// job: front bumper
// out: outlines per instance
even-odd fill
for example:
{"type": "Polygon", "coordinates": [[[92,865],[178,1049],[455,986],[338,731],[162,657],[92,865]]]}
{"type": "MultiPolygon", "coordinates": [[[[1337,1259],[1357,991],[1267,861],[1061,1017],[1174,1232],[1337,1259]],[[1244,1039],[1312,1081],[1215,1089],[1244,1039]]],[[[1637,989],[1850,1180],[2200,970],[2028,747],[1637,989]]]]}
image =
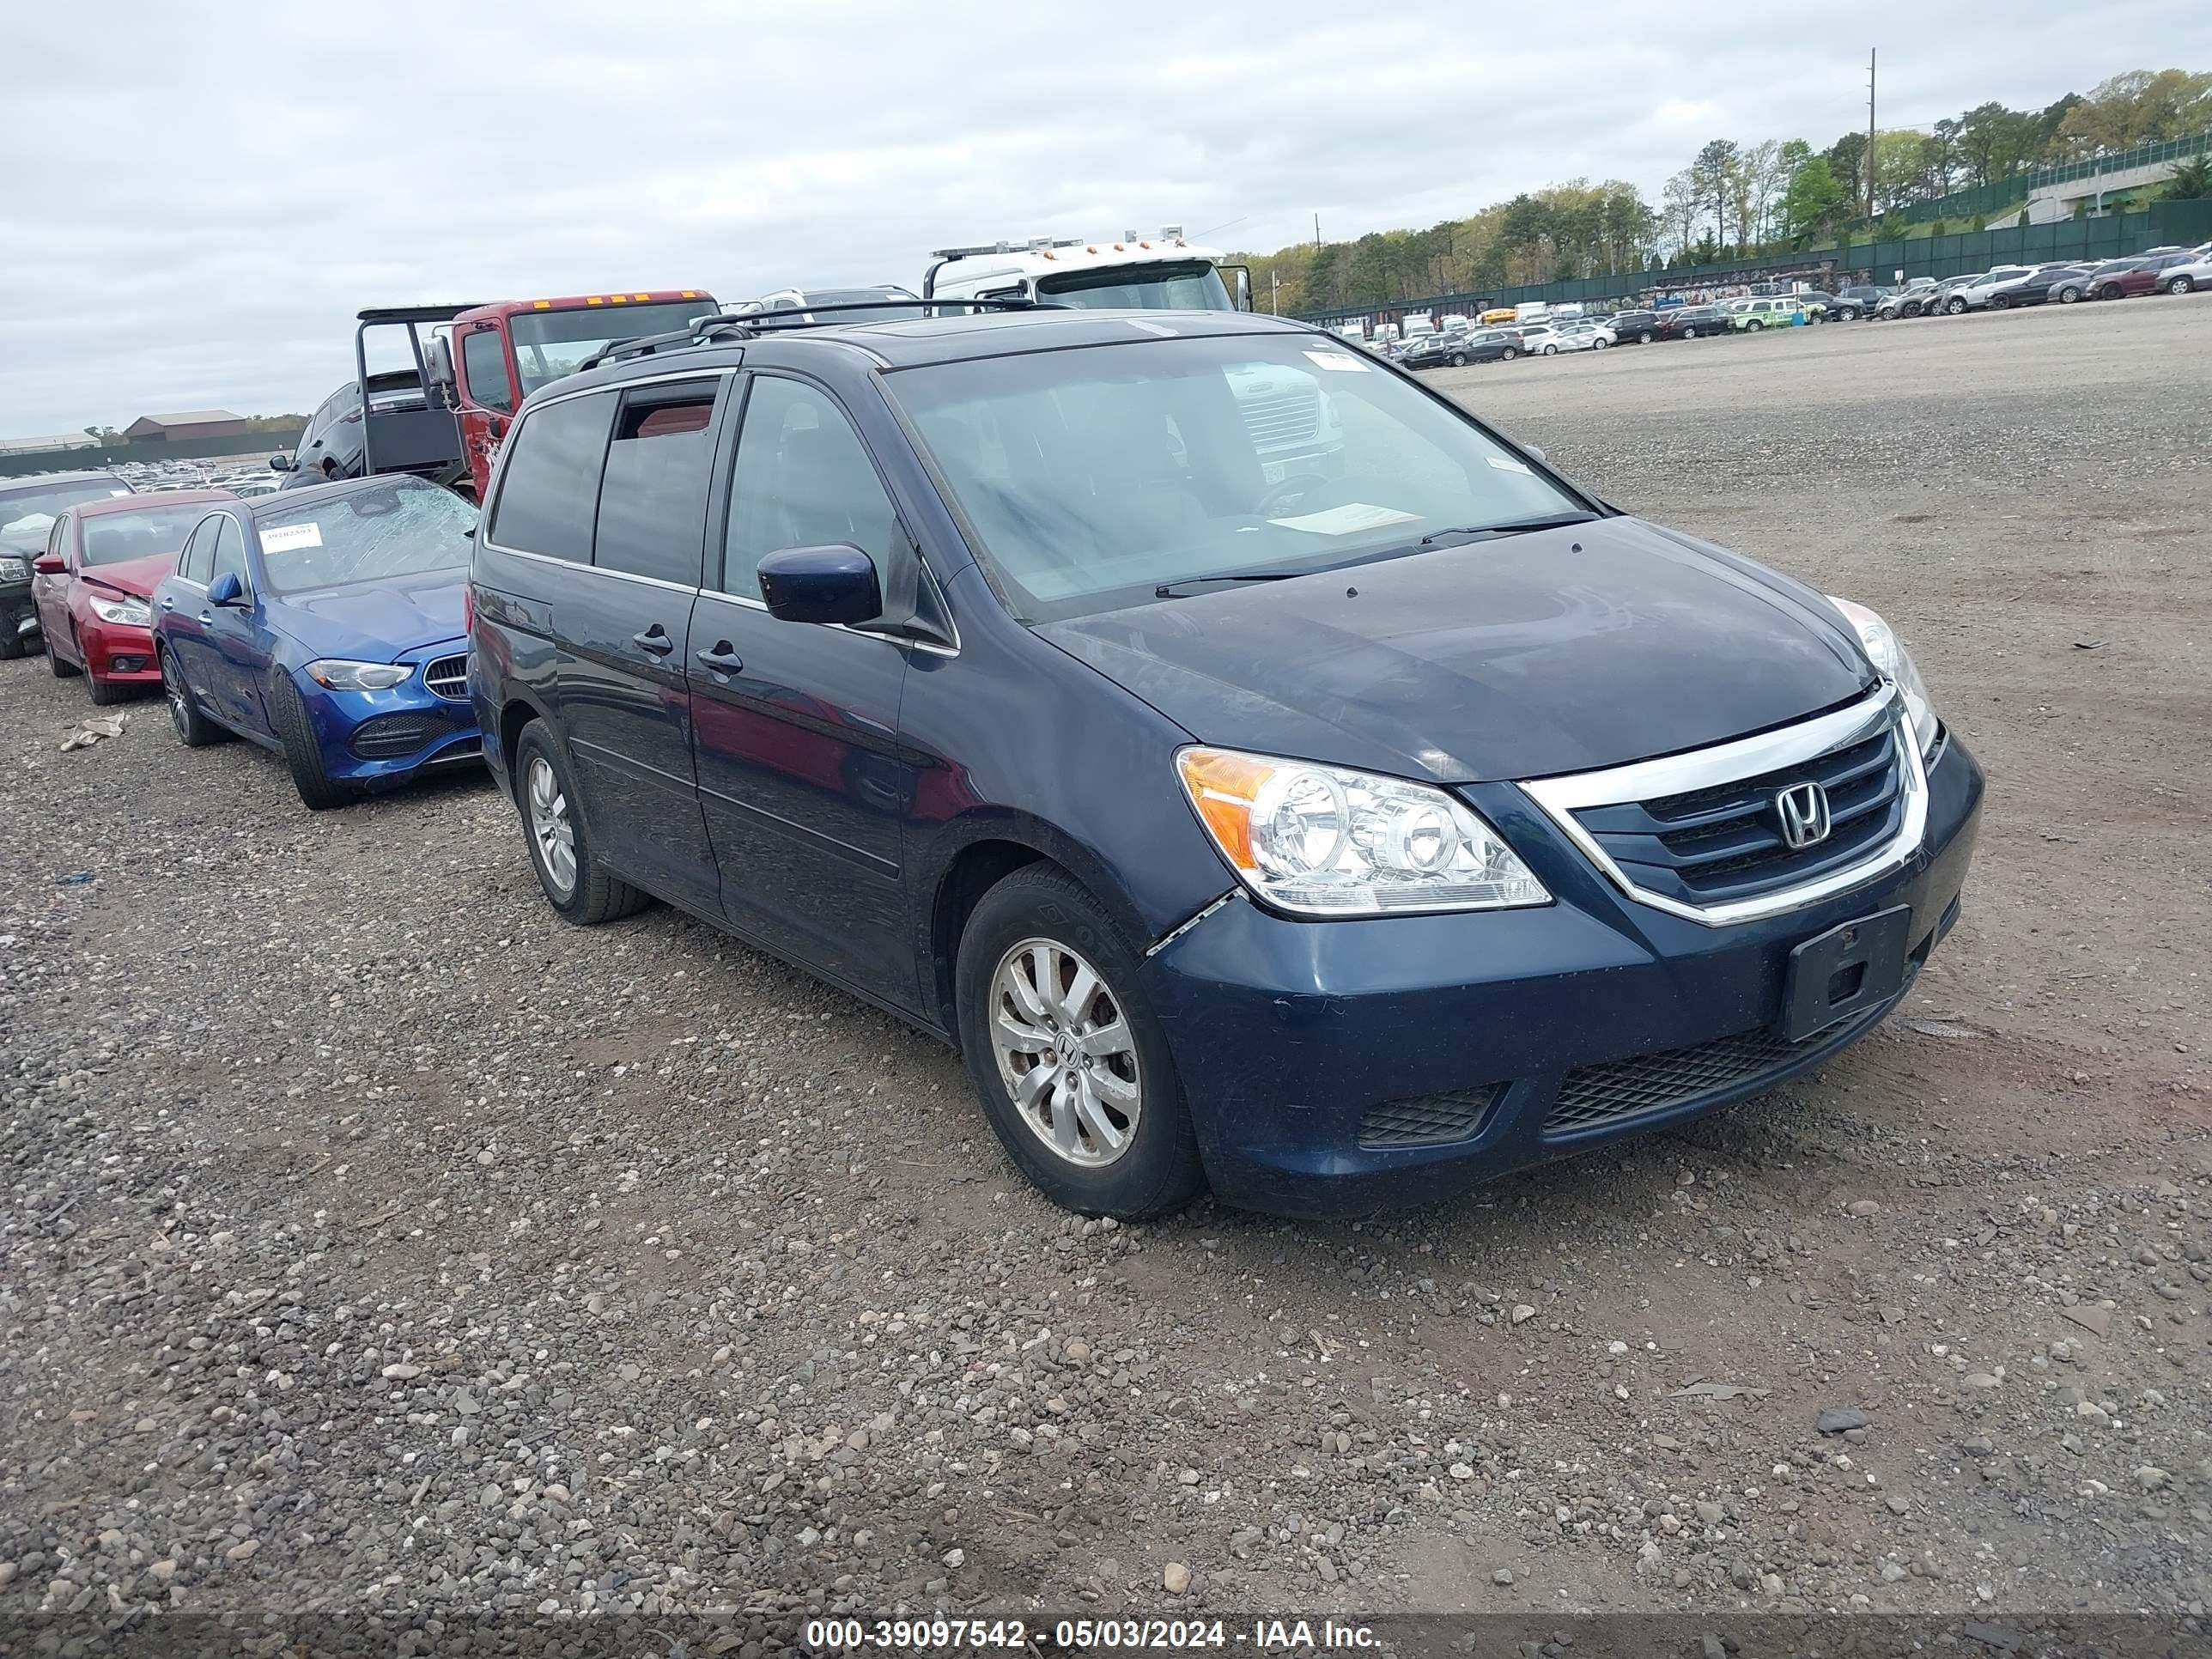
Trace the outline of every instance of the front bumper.
{"type": "MultiPolygon", "coordinates": [[[[483,764],[482,744],[473,706],[468,700],[443,697],[427,688],[420,668],[400,686],[373,692],[333,690],[295,674],[326,771],[331,778],[366,788],[398,785],[428,769],[483,764]]],[[[465,653],[465,640],[418,649],[404,659],[422,664],[465,653]]]]}
{"type": "Polygon", "coordinates": [[[84,653],[86,672],[97,681],[116,684],[158,685],[161,681],[150,628],[96,621],[88,627],[80,623],[78,636],[84,653]]]}
{"type": "Polygon", "coordinates": [[[1552,906],[1485,914],[1298,922],[1277,916],[1240,897],[1223,905],[1147,959],[1145,987],[1168,1032],[1214,1191],[1229,1202],[1284,1214],[1342,1217],[1454,1195],[1478,1181],[1753,1096],[1849,1046],[1887,1013],[1957,916],[1984,785],[1980,768],[1953,733],[1929,766],[1928,818],[1919,848],[1901,866],[1844,894],[1779,916],[1716,928],[1630,901],[1565,842],[1511,786],[1483,786],[1483,807],[1558,898],[1552,906]],[[1828,929],[1900,904],[1911,907],[1906,985],[1892,1001],[1793,1046],[1773,1036],[1790,951],[1828,929]]]}

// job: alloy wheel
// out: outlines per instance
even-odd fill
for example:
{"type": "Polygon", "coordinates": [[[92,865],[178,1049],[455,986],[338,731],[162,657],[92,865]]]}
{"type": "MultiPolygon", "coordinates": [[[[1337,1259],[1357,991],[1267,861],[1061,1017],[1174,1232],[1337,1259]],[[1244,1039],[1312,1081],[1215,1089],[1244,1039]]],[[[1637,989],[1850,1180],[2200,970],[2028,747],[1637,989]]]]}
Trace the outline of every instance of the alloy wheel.
{"type": "Polygon", "coordinates": [[[1000,1079],[1021,1121],[1054,1156],[1081,1168],[1102,1168],[1118,1160],[1133,1143],[1143,1106],[1143,1080],[1133,1035],[1102,976],[1079,952],[1058,940],[1031,937],[1018,942],[1002,957],[990,979],[989,1035],[1000,1079]]]}
{"type": "Polygon", "coordinates": [[[550,763],[541,755],[532,757],[526,782],[531,834],[548,877],[563,897],[574,889],[577,873],[574,827],[565,794],[550,763]]]}
{"type": "Polygon", "coordinates": [[[159,659],[162,672],[162,684],[165,697],[173,721],[180,739],[189,735],[190,711],[185,700],[186,695],[179,679],[173,675],[168,655],[164,652],[159,659]]]}

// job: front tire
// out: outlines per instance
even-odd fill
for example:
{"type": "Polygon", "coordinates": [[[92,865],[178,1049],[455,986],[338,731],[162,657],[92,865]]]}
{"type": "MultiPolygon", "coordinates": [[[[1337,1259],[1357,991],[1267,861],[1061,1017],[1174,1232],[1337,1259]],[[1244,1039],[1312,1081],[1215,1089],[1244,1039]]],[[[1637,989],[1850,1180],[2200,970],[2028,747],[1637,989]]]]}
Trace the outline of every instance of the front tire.
{"type": "Polygon", "coordinates": [[[121,703],[131,699],[133,690],[129,686],[87,674],[88,688],[91,702],[96,706],[107,707],[121,703]]]}
{"type": "Polygon", "coordinates": [[[1743,325],[1743,331],[1761,331],[1764,327],[1764,324],[1759,320],[1753,319],[1747,322],[1743,325]]]}
{"type": "Polygon", "coordinates": [[[2070,287],[2063,287],[2057,290],[2056,296],[2061,304],[2070,305],[2077,302],[2081,297],[2080,290],[2070,287]]]}
{"type": "Polygon", "coordinates": [[[1962,299],[1954,296],[1947,301],[1945,308],[1948,314],[1955,316],[1965,313],[1969,308],[1968,304],[1962,299]]]}
{"type": "Polygon", "coordinates": [[[44,647],[52,676],[58,679],[78,677],[83,672],[80,666],[64,660],[59,653],[57,642],[52,639],[45,639],[44,647]]]}
{"type": "Polygon", "coordinates": [[[2179,295],[2192,292],[2194,286],[2193,279],[2185,276],[2178,276],[2172,278],[2166,285],[2166,291],[2169,295],[2179,295]]]}
{"type": "Polygon", "coordinates": [[[517,799],[535,871],[550,904],[565,920],[577,926],[595,926],[636,913],[649,902],[647,895],[604,870],[598,861],[571,776],[544,722],[532,720],[526,728],[514,750],[517,799]]]}
{"type": "Polygon", "coordinates": [[[173,663],[170,652],[164,645],[156,654],[161,677],[163,691],[179,741],[189,749],[208,746],[221,741],[225,732],[200,710],[195,696],[173,663]]]}
{"type": "Polygon", "coordinates": [[[1542,348],[1542,355],[1550,356],[1558,354],[1559,349],[1556,344],[1547,344],[1542,348]]]}
{"type": "Polygon", "coordinates": [[[1064,1208],[1135,1221],[1178,1209],[1202,1191],[1206,1180],[1173,1057],[1140,989],[1137,956],[1097,899],[1058,868],[1039,863],[1016,871],[982,896],[958,945],[956,987],[963,1054],[1002,1146],[1041,1192],[1064,1208]]]}
{"type": "Polygon", "coordinates": [[[303,699],[289,672],[281,667],[271,669],[269,710],[296,790],[303,805],[312,811],[329,811],[346,805],[355,797],[353,789],[329,777],[303,699]]]}
{"type": "Polygon", "coordinates": [[[1454,368],[1463,368],[1467,366],[1468,360],[1463,354],[1454,354],[1449,359],[1449,365],[1454,368]]]}

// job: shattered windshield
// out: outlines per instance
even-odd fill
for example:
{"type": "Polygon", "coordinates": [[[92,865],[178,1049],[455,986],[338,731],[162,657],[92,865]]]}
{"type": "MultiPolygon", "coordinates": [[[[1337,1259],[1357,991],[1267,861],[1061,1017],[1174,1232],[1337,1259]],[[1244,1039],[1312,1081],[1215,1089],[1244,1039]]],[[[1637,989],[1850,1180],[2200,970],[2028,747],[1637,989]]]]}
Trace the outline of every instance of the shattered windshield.
{"type": "Polygon", "coordinates": [[[269,588],[279,594],[419,576],[465,568],[469,562],[477,509],[445,489],[403,475],[368,488],[318,500],[270,507],[254,515],[269,588]]]}

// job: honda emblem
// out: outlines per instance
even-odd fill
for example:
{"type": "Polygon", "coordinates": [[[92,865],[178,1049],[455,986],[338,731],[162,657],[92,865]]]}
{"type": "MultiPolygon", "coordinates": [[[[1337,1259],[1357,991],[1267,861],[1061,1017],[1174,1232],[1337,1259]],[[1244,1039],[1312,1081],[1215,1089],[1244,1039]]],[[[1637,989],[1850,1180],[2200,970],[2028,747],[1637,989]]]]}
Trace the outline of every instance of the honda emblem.
{"type": "Polygon", "coordinates": [[[1831,830],[1830,807],[1825,790],[1818,782],[1808,781],[1790,787],[1776,794],[1775,802],[1784,843],[1792,850],[1800,850],[1818,844],[1827,837],[1831,830]]]}

